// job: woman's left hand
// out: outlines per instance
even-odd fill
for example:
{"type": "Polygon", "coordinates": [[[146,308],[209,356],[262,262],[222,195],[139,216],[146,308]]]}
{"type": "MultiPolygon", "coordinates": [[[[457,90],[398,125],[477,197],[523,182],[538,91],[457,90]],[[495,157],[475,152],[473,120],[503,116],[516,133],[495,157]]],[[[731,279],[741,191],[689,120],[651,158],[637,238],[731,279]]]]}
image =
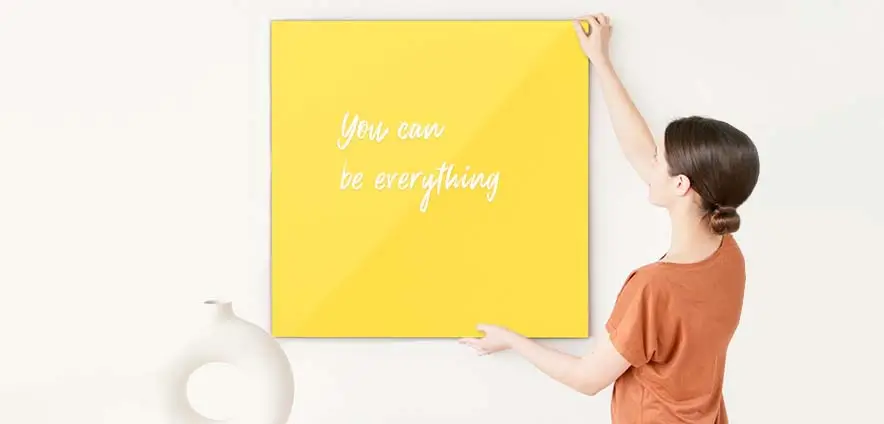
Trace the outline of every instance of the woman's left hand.
{"type": "Polygon", "coordinates": [[[480,338],[463,338],[458,341],[473,348],[481,355],[486,355],[510,349],[513,347],[513,343],[519,336],[515,333],[503,327],[494,325],[482,324],[476,328],[485,334],[480,338]]]}

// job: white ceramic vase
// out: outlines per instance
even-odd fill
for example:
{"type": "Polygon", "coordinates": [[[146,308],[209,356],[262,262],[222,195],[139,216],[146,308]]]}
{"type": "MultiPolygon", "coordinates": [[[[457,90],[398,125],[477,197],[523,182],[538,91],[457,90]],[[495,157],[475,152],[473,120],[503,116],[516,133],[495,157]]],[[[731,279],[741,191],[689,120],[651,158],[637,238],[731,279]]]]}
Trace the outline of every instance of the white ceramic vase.
{"type": "Polygon", "coordinates": [[[210,300],[203,303],[211,310],[210,323],[162,375],[160,383],[163,414],[171,424],[286,424],[293,404],[294,387],[292,371],[287,357],[278,342],[269,334],[261,328],[236,316],[230,301],[210,300]],[[238,416],[226,421],[213,420],[198,413],[188,400],[187,387],[189,378],[198,368],[211,363],[224,363],[232,365],[244,373],[255,384],[251,385],[258,393],[250,393],[250,398],[260,400],[259,408],[250,408],[250,416],[238,416]]]}

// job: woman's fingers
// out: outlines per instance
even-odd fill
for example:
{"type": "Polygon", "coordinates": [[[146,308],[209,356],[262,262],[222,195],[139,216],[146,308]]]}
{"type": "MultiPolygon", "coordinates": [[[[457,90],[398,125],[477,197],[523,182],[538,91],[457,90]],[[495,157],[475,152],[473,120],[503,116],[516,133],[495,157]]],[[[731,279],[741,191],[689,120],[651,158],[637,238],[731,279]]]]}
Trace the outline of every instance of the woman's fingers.
{"type": "Polygon", "coordinates": [[[599,21],[596,16],[597,15],[585,15],[578,18],[578,21],[587,21],[590,27],[590,32],[592,32],[592,29],[598,28],[601,25],[599,21]]]}
{"type": "Polygon", "coordinates": [[[578,20],[584,20],[588,22],[590,26],[595,27],[596,25],[601,26],[610,26],[610,18],[606,15],[602,13],[598,13],[600,14],[595,14],[585,15],[578,18],[578,20]]]}
{"type": "Polygon", "coordinates": [[[481,346],[479,339],[473,338],[463,338],[459,340],[459,342],[468,346],[475,350],[478,354],[483,355],[487,355],[488,351],[481,346]]]}
{"type": "Polygon", "coordinates": [[[574,28],[577,33],[579,37],[585,38],[589,35],[588,34],[584,29],[581,23],[581,19],[578,19],[573,21],[574,28]]]}
{"type": "Polygon", "coordinates": [[[600,22],[604,25],[610,26],[610,19],[607,15],[603,14],[600,14],[600,22]]]}

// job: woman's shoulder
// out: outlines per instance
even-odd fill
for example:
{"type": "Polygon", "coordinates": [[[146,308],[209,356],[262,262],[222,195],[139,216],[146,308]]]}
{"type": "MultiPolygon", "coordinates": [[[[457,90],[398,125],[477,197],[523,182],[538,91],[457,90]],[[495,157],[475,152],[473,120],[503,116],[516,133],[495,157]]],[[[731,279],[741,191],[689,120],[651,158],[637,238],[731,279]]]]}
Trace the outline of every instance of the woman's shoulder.
{"type": "Polygon", "coordinates": [[[626,292],[637,292],[646,290],[659,288],[660,285],[664,285],[668,279],[666,269],[660,266],[660,262],[650,262],[636,268],[629,272],[622,286],[618,297],[623,295],[626,292]]]}
{"type": "Polygon", "coordinates": [[[723,265],[731,265],[735,263],[742,263],[744,259],[740,246],[732,234],[727,234],[722,237],[720,245],[709,255],[699,260],[695,260],[691,262],[668,261],[661,258],[655,262],[649,263],[639,268],[646,271],[644,273],[670,274],[678,275],[684,273],[692,273],[695,271],[701,271],[712,270],[723,265]]]}
{"type": "Polygon", "coordinates": [[[689,263],[668,262],[661,260],[654,261],[641,265],[630,272],[625,282],[627,284],[639,286],[650,286],[656,289],[661,289],[671,285],[696,280],[707,280],[711,278],[717,279],[722,275],[739,276],[743,275],[745,267],[745,259],[739,245],[731,234],[723,238],[721,246],[710,256],[700,261],[689,263]]]}
{"type": "Polygon", "coordinates": [[[668,262],[661,258],[657,260],[640,265],[629,272],[623,284],[640,285],[661,285],[671,281],[693,276],[707,272],[718,272],[722,268],[732,269],[735,265],[741,267],[744,263],[744,258],[739,245],[732,235],[728,234],[722,240],[720,247],[713,252],[710,256],[699,261],[690,263],[668,262]]]}

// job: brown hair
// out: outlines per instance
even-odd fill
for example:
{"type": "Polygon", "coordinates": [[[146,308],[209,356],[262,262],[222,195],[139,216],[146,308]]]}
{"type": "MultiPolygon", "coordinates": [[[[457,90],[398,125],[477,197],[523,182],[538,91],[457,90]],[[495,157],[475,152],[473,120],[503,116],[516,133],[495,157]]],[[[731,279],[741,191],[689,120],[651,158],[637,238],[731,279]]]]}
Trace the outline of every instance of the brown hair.
{"type": "Polygon", "coordinates": [[[753,191],[758,179],[760,166],[756,146],[746,134],[726,122],[704,117],[692,116],[673,120],[666,128],[664,138],[666,160],[669,166],[670,176],[683,175],[690,179],[691,186],[701,199],[701,209],[713,232],[720,235],[736,232],[740,227],[740,217],[736,209],[745,202],[753,191]]]}

